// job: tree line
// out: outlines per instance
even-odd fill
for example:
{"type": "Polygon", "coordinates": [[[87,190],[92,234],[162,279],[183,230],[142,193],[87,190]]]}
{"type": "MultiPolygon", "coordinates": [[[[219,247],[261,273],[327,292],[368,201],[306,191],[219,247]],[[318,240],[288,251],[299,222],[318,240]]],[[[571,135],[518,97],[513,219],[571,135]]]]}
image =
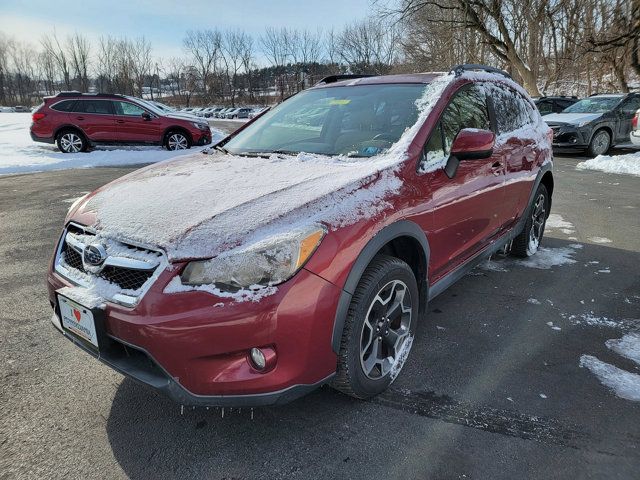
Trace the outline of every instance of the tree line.
{"type": "Polygon", "coordinates": [[[80,33],[62,37],[54,32],[45,34],[35,43],[20,42],[0,32],[0,104],[34,104],[42,97],[63,90],[96,91],[158,98],[180,105],[201,104],[272,103],[311,85],[324,76],[335,74],[380,74],[422,71],[444,71],[459,63],[484,63],[505,69],[532,94],[569,94],[582,95],[606,91],[628,91],[632,83],[640,78],[640,0],[415,0],[373,0],[373,14],[340,29],[318,30],[266,27],[259,36],[240,30],[202,29],[187,32],[182,40],[182,55],[166,58],[154,54],[152,46],[145,38],[124,38],[104,36],[93,42],[80,33]]]}

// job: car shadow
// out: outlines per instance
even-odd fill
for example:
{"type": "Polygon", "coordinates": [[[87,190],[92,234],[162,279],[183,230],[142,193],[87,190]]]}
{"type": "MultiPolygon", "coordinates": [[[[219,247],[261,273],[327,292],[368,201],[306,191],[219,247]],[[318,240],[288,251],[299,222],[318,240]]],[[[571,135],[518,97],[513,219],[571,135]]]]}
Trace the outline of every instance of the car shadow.
{"type": "MultiPolygon", "coordinates": [[[[551,264],[548,269],[533,267],[518,259],[498,256],[475,270],[429,304],[429,316],[420,325],[412,354],[390,392],[370,401],[360,401],[341,394],[326,386],[285,406],[254,409],[183,408],[145,386],[126,378],[117,386],[106,428],[113,455],[129,478],[364,478],[385,473],[395,478],[452,473],[462,448],[481,449],[490,431],[493,448],[513,449],[513,437],[534,442],[527,449],[526,463],[543,469],[581,460],[592,454],[595,442],[600,453],[623,455],[633,444],[626,435],[637,422],[638,406],[616,398],[578,363],[582,354],[596,355],[604,361],[616,361],[603,342],[637,328],[640,281],[634,266],[640,265],[640,254],[608,246],[549,238],[544,243],[551,264]],[[590,325],[581,321],[581,315],[615,318],[617,324],[590,325]],[[411,443],[411,459],[399,446],[411,443]],[[606,402],[616,410],[599,409],[606,402]],[[564,256],[566,263],[552,265],[564,256]],[[588,410],[589,419],[578,415],[588,410]]],[[[468,458],[462,463],[488,461],[468,458]]],[[[523,467],[513,463],[514,475],[523,467]]]]}

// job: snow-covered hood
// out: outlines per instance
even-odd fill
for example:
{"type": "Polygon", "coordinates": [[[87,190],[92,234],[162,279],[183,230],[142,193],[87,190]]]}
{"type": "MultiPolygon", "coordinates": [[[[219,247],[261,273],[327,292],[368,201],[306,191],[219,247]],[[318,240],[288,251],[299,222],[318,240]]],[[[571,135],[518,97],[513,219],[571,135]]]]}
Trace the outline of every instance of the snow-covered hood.
{"type": "Polygon", "coordinates": [[[221,252],[250,241],[285,232],[295,227],[319,222],[335,227],[353,223],[359,219],[372,216],[388,205],[384,198],[393,191],[399,190],[401,184],[395,172],[399,161],[390,161],[388,157],[365,159],[352,159],[304,154],[295,157],[274,155],[269,158],[243,157],[218,153],[211,155],[199,153],[156,164],[134,172],[102,187],[82,201],[73,215],[78,221],[94,218],[93,226],[100,236],[160,247],[166,251],[170,260],[213,257],[221,252]]]}
{"type": "Polygon", "coordinates": [[[205,119],[195,116],[195,115],[179,113],[168,113],[164,115],[164,116],[168,118],[186,120],[188,120],[201,123],[207,123],[205,119]]]}
{"type": "Polygon", "coordinates": [[[577,125],[585,122],[589,122],[597,119],[602,116],[602,113],[552,113],[542,117],[545,122],[549,124],[565,123],[566,124],[577,125]]]}

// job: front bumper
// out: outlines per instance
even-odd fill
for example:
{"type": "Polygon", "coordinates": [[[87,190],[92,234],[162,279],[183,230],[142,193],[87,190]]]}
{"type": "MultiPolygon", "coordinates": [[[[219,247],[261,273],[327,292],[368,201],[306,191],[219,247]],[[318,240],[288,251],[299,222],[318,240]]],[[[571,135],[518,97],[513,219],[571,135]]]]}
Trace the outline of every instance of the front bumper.
{"type": "Polygon", "coordinates": [[[554,136],[552,146],[559,148],[587,148],[591,137],[591,128],[578,127],[571,125],[553,126],[551,126],[554,136]]]}
{"type": "MultiPolygon", "coordinates": [[[[177,271],[165,271],[133,309],[107,302],[104,313],[105,345],[99,353],[67,332],[61,332],[84,350],[121,373],[156,389],[181,404],[207,406],[260,406],[286,403],[313,390],[331,378],[336,370],[337,358],[331,347],[332,330],[340,289],[314,274],[303,269],[292,279],[279,287],[277,292],[258,301],[236,302],[199,291],[165,294],[163,289],[177,271]],[[265,373],[257,371],[249,361],[249,350],[254,347],[271,347],[278,353],[275,366],[265,373]]],[[[55,313],[59,316],[56,291],[69,284],[53,271],[48,276],[49,297],[55,313]]]]}
{"type": "Polygon", "coordinates": [[[202,133],[199,138],[198,138],[194,136],[194,144],[197,146],[202,146],[211,144],[212,139],[212,135],[210,131],[207,133],[202,133]]]}

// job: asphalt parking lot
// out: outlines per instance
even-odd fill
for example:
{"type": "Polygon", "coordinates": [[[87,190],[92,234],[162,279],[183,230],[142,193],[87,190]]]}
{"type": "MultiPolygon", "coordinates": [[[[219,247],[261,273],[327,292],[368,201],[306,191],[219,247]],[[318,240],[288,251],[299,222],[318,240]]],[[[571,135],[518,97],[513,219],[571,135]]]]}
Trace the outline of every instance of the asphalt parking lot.
{"type": "Polygon", "coordinates": [[[556,156],[556,188],[552,212],[563,217],[547,234],[544,246],[576,262],[540,270],[507,258],[498,258],[464,278],[429,305],[429,316],[419,327],[410,358],[390,391],[371,402],[356,401],[325,387],[287,406],[253,410],[185,409],[103,366],[60,336],[49,323],[51,313],[45,289],[45,270],[72,199],[128,172],[131,168],[94,168],[0,178],[0,374],[0,478],[147,478],[152,479],[359,478],[570,478],[637,479],[640,471],[640,403],[616,397],[592,372],[579,366],[581,355],[591,355],[631,372],[640,373],[638,365],[606,348],[605,341],[640,329],[640,178],[576,170],[577,156],[556,156]]]}

